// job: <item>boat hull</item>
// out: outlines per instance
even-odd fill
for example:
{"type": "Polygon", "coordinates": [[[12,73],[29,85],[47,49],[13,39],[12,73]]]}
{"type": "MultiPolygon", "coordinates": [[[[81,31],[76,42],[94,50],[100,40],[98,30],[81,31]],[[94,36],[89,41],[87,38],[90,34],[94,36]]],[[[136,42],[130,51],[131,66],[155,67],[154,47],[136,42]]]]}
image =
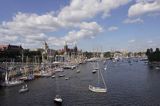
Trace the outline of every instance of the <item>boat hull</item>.
{"type": "Polygon", "coordinates": [[[23,81],[16,81],[12,82],[14,81],[8,81],[10,82],[5,82],[1,84],[1,86],[8,87],[19,85],[23,83],[23,81]]]}
{"type": "Polygon", "coordinates": [[[95,87],[91,85],[89,85],[89,90],[93,92],[102,93],[108,92],[107,91],[107,89],[105,88],[95,87]]]}
{"type": "Polygon", "coordinates": [[[30,90],[27,88],[23,89],[20,89],[19,92],[20,93],[28,92],[30,90]]]}

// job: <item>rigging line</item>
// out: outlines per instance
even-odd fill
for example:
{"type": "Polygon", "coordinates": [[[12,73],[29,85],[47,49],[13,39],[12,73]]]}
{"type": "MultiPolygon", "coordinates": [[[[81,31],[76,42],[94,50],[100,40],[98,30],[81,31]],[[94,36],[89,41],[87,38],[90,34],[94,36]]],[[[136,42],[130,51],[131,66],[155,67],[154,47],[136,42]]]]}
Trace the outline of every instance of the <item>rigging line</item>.
{"type": "Polygon", "coordinates": [[[100,69],[100,73],[104,84],[105,88],[107,88],[104,78],[100,69]]]}

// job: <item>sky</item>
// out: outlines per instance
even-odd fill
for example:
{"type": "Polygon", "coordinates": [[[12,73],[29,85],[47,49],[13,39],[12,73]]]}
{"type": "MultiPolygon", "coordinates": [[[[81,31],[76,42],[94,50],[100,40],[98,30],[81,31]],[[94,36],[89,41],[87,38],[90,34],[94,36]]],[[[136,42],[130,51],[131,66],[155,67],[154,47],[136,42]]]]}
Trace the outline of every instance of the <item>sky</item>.
{"type": "Polygon", "coordinates": [[[144,51],[148,48],[160,48],[160,0],[0,0],[0,44],[6,44],[21,45],[25,48],[41,48],[46,40],[50,48],[55,49],[59,49],[63,47],[66,42],[71,47],[75,45],[84,51],[93,51],[97,49],[100,51],[113,51],[117,50],[124,51],[144,51]]]}

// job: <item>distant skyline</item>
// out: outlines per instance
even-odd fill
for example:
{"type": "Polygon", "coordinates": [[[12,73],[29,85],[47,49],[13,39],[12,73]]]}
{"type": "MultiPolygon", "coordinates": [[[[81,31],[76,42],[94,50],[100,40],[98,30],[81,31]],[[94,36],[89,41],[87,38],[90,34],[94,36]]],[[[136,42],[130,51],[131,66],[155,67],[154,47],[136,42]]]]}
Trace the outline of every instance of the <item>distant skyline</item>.
{"type": "Polygon", "coordinates": [[[84,51],[92,51],[96,48],[102,49],[103,51],[116,50],[139,51],[144,51],[148,48],[160,48],[160,0],[38,0],[0,0],[0,44],[6,44],[21,45],[25,48],[39,48],[43,46],[44,41],[48,42],[49,47],[55,49],[59,49],[63,47],[66,41],[70,46],[75,44],[84,51]]]}

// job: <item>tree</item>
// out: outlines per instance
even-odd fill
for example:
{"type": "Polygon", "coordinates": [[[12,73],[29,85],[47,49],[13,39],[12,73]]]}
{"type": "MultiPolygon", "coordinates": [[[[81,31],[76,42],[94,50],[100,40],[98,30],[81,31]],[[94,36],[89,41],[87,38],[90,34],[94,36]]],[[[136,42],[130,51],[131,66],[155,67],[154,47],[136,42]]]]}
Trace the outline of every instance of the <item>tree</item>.
{"type": "Polygon", "coordinates": [[[157,49],[153,52],[153,49],[151,48],[149,49],[147,49],[146,54],[148,58],[148,60],[151,62],[155,62],[153,61],[159,62],[160,60],[160,52],[159,48],[155,48],[157,49]]]}

